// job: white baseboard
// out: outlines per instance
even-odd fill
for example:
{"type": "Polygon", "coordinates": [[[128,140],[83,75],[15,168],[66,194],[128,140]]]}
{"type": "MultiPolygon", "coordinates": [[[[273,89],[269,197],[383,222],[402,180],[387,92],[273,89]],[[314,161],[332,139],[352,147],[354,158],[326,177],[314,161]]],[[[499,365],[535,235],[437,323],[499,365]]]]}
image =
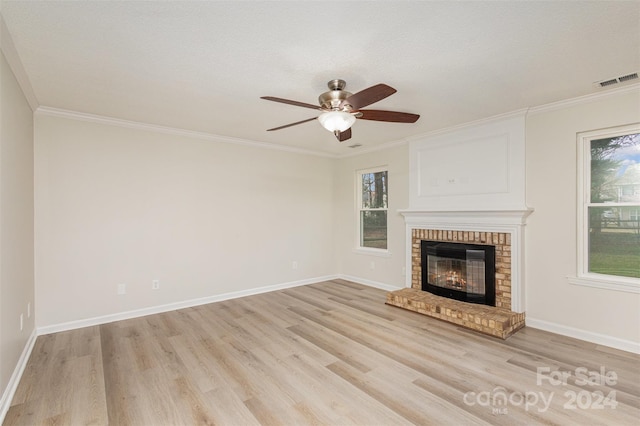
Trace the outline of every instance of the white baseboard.
{"type": "Polygon", "coordinates": [[[396,287],[383,283],[358,277],[340,274],[336,274],[268,286],[210,296],[140,309],[101,316],[40,327],[37,330],[37,335],[43,335],[66,331],[123,320],[176,310],[243,297],[310,284],[337,279],[342,279],[377,288],[390,291],[397,290],[402,287],[396,287]]]}
{"type": "MultiPolygon", "coordinates": [[[[562,335],[579,339],[605,346],[633,353],[640,354],[640,342],[636,342],[609,336],[550,322],[533,318],[526,316],[526,325],[530,327],[547,331],[562,335]]],[[[387,284],[349,275],[340,274],[339,278],[381,289],[389,291],[398,290],[403,287],[398,287],[387,284]]]]}
{"type": "MultiPolygon", "coordinates": [[[[640,342],[631,341],[576,328],[546,321],[526,316],[526,325],[529,327],[543,330],[566,336],[621,350],[633,353],[640,354],[640,342]]],[[[339,274],[338,278],[389,291],[399,290],[404,287],[399,287],[358,277],[343,274],[339,274]]]]}
{"type": "Polygon", "coordinates": [[[367,279],[343,274],[340,274],[336,277],[346,280],[376,288],[389,291],[399,290],[404,287],[399,286],[395,286],[384,283],[371,280],[367,279]]]}
{"type": "Polygon", "coordinates": [[[340,277],[337,275],[330,275],[267,286],[210,296],[140,309],[102,316],[68,322],[40,327],[37,329],[38,335],[42,335],[71,330],[113,322],[181,309],[248,296],[305,285],[334,279],[340,277]]]}
{"type": "Polygon", "coordinates": [[[528,315],[526,318],[526,326],[547,331],[566,336],[575,338],[629,352],[640,354],[640,342],[631,341],[580,329],[529,317],[528,315]]]}
{"type": "Polygon", "coordinates": [[[9,409],[13,398],[34,346],[37,338],[37,331],[34,327],[34,329],[29,337],[11,377],[4,391],[0,400],[0,424],[2,424],[9,409]]]}

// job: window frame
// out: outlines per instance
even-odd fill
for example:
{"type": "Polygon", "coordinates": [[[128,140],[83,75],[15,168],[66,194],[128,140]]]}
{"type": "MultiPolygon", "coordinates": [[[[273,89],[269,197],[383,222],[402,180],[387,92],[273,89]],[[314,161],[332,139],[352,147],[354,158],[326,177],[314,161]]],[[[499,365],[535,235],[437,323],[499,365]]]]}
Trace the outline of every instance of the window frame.
{"type": "Polygon", "coordinates": [[[389,167],[385,165],[363,169],[355,170],[355,216],[356,230],[355,247],[354,251],[358,253],[386,257],[392,256],[389,247],[389,172],[389,167]],[[386,237],[387,249],[367,247],[362,245],[363,238],[362,234],[363,228],[361,221],[361,211],[387,211],[386,222],[387,226],[386,237]],[[387,172],[387,204],[386,208],[362,209],[363,195],[362,187],[363,181],[363,175],[380,172],[387,172]]]}
{"type": "MultiPolygon", "coordinates": [[[[577,269],[575,277],[568,277],[570,284],[635,293],[640,293],[640,279],[636,278],[589,272],[589,207],[604,205],[604,203],[591,203],[591,141],[636,133],[640,133],[640,123],[630,124],[626,125],[578,133],[577,138],[577,247],[577,269]]],[[[606,203],[607,206],[615,207],[635,205],[627,203],[606,203]]]]}

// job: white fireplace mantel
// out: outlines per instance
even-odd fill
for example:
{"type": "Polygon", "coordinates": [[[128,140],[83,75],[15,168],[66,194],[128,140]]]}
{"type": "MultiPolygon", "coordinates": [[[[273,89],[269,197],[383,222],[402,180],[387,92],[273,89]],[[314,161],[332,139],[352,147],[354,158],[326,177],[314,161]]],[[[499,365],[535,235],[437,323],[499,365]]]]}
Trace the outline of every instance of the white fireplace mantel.
{"type": "Polygon", "coordinates": [[[459,231],[488,232],[494,232],[507,233],[511,235],[511,311],[521,313],[525,311],[524,270],[524,228],[526,224],[526,218],[532,213],[534,209],[510,210],[479,210],[457,211],[441,211],[415,210],[410,209],[398,211],[405,217],[406,231],[406,268],[409,272],[406,276],[406,287],[411,287],[412,233],[413,229],[429,229],[459,231]]]}
{"type": "MultiPolygon", "coordinates": [[[[511,311],[519,313],[524,312],[524,229],[527,218],[533,211],[526,205],[525,188],[526,184],[525,137],[525,110],[514,113],[496,117],[412,140],[409,146],[409,209],[399,211],[405,218],[407,237],[406,271],[411,271],[412,229],[423,229],[502,233],[511,234],[511,311]]],[[[407,273],[407,287],[411,287],[411,273],[407,273]]]]}
{"type": "Polygon", "coordinates": [[[513,210],[470,210],[466,211],[458,210],[454,211],[426,210],[418,210],[408,209],[399,211],[404,217],[407,225],[412,224],[419,228],[425,228],[425,226],[437,226],[441,229],[454,229],[459,230],[482,231],[477,227],[491,227],[483,230],[485,232],[498,232],[505,228],[510,229],[514,226],[524,226],[526,222],[526,218],[533,212],[533,209],[513,210]],[[448,226],[455,225],[455,228],[448,226]]]}

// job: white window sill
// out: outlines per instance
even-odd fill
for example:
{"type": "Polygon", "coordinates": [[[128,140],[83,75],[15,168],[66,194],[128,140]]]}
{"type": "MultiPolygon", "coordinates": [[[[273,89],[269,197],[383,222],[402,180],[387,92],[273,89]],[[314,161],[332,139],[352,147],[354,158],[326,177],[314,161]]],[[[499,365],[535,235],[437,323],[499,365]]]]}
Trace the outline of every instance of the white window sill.
{"type": "Polygon", "coordinates": [[[640,283],[638,279],[630,278],[626,280],[623,276],[619,279],[611,279],[596,277],[588,277],[568,276],[568,281],[570,284],[575,285],[591,287],[609,290],[612,290],[640,294],[640,283]]]}
{"type": "Polygon", "coordinates": [[[365,248],[361,247],[357,247],[353,249],[353,252],[357,254],[368,255],[388,258],[392,256],[392,254],[389,250],[383,249],[365,248]]]}

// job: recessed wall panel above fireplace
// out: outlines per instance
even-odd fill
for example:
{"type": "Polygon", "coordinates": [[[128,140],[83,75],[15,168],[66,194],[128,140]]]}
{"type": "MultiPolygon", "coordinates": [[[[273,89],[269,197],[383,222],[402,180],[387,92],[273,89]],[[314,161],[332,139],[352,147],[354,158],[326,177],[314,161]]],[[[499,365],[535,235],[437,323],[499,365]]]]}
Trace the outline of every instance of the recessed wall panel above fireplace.
{"type": "Polygon", "coordinates": [[[526,210],[525,193],[525,118],[524,111],[504,117],[495,118],[419,138],[410,142],[410,209],[417,210],[443,211],[450,210],[526,210]]]}
{"type": "Polygon", "coordinates": [[[481,138],[476,137],[464,140],[448,141],[416,150],[418,175],[419,179],[418,183],[417,194],[419,198],[446,196],[471,196],[485,194],[505,194],[509,192],[509,149],[510,137],[509,133],[504,133],[481,138]]]}

